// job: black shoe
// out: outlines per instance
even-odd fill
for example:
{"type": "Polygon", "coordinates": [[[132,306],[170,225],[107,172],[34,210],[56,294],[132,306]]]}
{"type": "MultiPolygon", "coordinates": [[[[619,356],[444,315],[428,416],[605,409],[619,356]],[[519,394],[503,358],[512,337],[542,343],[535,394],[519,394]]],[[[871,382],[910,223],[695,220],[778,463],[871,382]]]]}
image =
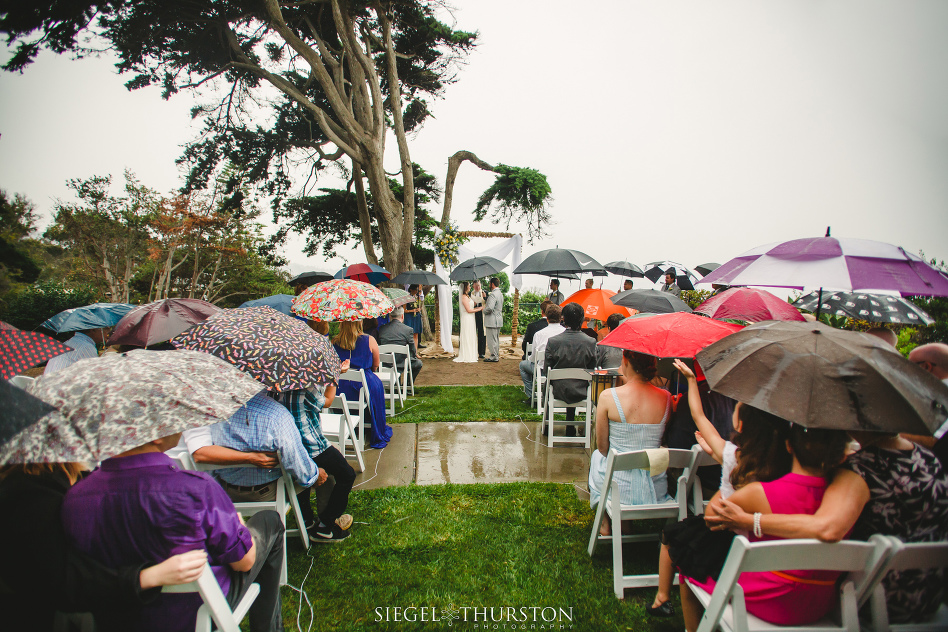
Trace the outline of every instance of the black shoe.
{"type": "Polygon", "coordinates": [[[350,531],[342,529],[335,523],[330,526],[322,527],[316,526],[308,529],[308,534],[311,540],[316,543],[337,543],[342,541],[350,536],[350,531]]]}
{"type": "Polygon", "coordinates": [[[487,362],[499,362],[499,359],[492,359],[488,358],[483,361],[487,362]]]}
{"type": "Polygon", "coordinates": [[[420,349],[426,348],[427,345],[421,344],[419,344],[418,347],[420,349]]]}
{"type": "Polygon", "coordinates": [[[645,608],[647,615],[658,617],[670,617],[674,616],[674,611],[671,602],[667,601],[656,607],[648,606],[645,608]]]}

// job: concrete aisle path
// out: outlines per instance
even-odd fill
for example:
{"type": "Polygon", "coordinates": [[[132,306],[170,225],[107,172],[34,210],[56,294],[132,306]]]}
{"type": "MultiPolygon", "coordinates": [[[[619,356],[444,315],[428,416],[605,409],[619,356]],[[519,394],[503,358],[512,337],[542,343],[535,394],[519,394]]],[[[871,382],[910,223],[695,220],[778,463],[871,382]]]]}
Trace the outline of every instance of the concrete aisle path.
{"type": "Polygon", "coordinates": [[[364,455],[366,470],[356,477],[355,489],[372,489],[415,482],[421,485],[449,483],[487,483],[533,481],[573,483],[585,489],[589,466],[589,451],[582,447],[564,447],[548,448],[540,435],[540,422],[494,422],[393,424],[393,439],[384,450],[365,450],[364,455]]]}

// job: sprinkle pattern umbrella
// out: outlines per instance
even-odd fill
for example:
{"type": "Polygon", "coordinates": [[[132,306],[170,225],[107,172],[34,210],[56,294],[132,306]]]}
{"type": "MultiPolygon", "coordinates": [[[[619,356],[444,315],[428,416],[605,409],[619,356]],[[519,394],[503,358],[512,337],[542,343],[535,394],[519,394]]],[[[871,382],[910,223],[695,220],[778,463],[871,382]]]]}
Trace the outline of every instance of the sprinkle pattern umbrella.
{"type": "Polygon", "coordinates": [[[135,350],[128,353],[107,354],[94,362],[79,362],[53,374],[38,377],[29,388],[31,394],[58,409],[16,435],[0,449],[0,463],[100,461],[151,441],[195,427],[226,421],[252,397],[263,390],[263,386],[231,365],[208,354],[189,351],[157,351],[135,350]]]}
{"type": "Polygon", "coordinates": [[[731,288],[708,299],[696,308],[695,313],[703,314],[714,319],[733,319],[754,322],[769,320],[798,321],[805,320],[797,308],[769,292],[765,290],[752,288],[731,288]]]}
{"type": "Polygon", "coordinates": [[[211,354],[235,366],[276,392],[310,388],[318,384],[327,385],[336,381],[340,372],[339,359],[328,338],[318,334],[300,320],[284,315],[268,306],[225,310],[198,324],[171,340],[172,344],[178,347],[211,354]]]}
{"type": "Polygon", "coordinates": [[[52,338],[41,333],[17,330],[0,330],[0,379],[6,380],[25,370],[43,363],[56,356],[72,351],[72,349],[52,338]]]}
{"type": "Polygon", "coordinates": [[[623,306],[647,313],[665,313],[684,312],[691,313],[692,309],[685,303],[670,293],[652,289],[632,289],[617,294],[610,298],[613,304],[623,306]]]}
{"type": "Polygon", "coordinates": [[[412,285],[412,284],[433,286],[434,285],[447,285],[448,283],[436,274],[425,270],[413,269],[402,273],[392,278],[391,281],[402,285],[412,285]]]}
{"type": "Polygon", "coordinates": [[[287,315],[292,315],[291,309],[294,296],[287,294],[279,294],[244,302],[238,308],[261,307],[269,307],[287,315]]]}
{"type": "Polygon", "coordinates": [[[671,313],[667,314],[651,314],[634,316],[624,321],[598,344],[626,349],[662,358],[693,358],[698,351],[723,338],[742,329],[741,325],[727,323],[687,313],[671,313]]]}
{"type": "Polygon", "coordinates": [[[364,263],[360,263],[344,267],[338,271],[333,276],[334,279],[350,279],[365,282],[374,286],[391,278],[391,273],[383,267],[377,265],[364,263]]]}
{"type": "Polygon", "coordinates": [[[167,341],[195,324],[203,321],[221,310],[216,306],[200,299],[170,298],[153,302],[133,309],[119,321],[106,344],[107,346],[119,344],[144,347],[167,341]]]}
{"type": "Polygon", "coordinates": [[[749,326],[699,352],[697,358],[712,390],[806,427],[897,433],[932,434],[948,417],[948,387],[931,374],[907,360],[883,341],[862,333],[832,328],[821,323],[769,321],[749,326]]]}
{"type": "Polygon", "coordinates": [[[604,321],[613,313],[618,313],[625,318],[631,315],[625,307],[615,305],[610,299],[616,293],[610,290],[596,289],[584,289],[576,292],[565,299],[561,306],[570,303],[576,303],[583,307],[585,319],[604,321]]]}
{"type": "Polygon", "coordinates": [[[557,248],[545,250],[535,253],[524,259],[514,271],[514,274],[537,274],[554,277],[560,276],[564,273],[581,273],[604,269],[600,263],[590,256],[579,251],[557,248]]]}
{"type": "Polygon", "coordinates": [[[328,322],[337,321],[353,321],[365,318],[376,318],[392,311],[395,305],[377,288],[365,282],[346,279],[335,279],[314,285],[295,298],[293,304],[293,313],[309,319],[328,322]]]}
{"type": "Polygon", "coordinates": [[[918,326],[927,326],[935,323],[935,319],[913,303],[901,297],[867,293],[833,292],[824,291],[820,303],[819,292],[812,292],[799,298],[794,304],[798,309],[814,312],[819,308],[821,313],[878,323],[911,324],[918,326]]]}
{"type": "Polygon", "coordinates": [[[120,303],[96,303],[94,304],[65,310],[43,322],[40,326],[45,329],[58,333],[62,332],[87,330],[113,326],[121,320],[123,316],[135,308],[135,305],[120,303]]]}
{"type": "Polygon", "coordinates": [[[31,395],[24,390],[11,384],[6,380],[0,380],[0,404],[3,410],[3,414],[0,418],[0,446],[29,426],[44,416],[55,410],[55,408],[31,395]]]}
{"type": "Polygon", "coordinates": [[[496,274],[501,270],[507,267],[506,263],[495,258],[486,256],[484,257],[475,257],[464,261],[460,263],[454,268],[450,274],[450,279],[455,282],[468,281],[473,281],[496,274]]]}

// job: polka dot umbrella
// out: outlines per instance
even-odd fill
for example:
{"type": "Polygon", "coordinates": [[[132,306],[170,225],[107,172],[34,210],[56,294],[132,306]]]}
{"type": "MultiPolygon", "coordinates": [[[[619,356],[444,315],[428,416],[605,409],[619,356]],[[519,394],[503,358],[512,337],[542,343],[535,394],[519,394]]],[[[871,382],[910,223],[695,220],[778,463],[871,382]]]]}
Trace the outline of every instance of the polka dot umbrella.
{"type": "Polygon", "coordinates": [[[72,349],[52,338],[41,333],[26,331],[1,329],[0,334],[0,379],[8,379],[34,366],[41,364],[58,355],[72,351],[72,349]]]}
{"type": "Polygon", "coordinates": [[[306,318],[325,322],[338,321],[354,321],[366,318],[376,318],[391,312],[394,308],[392,301],[381,291],[368,283],[347,279],[336,279],[313,285],[293,300],[292,312],[306,318]]]}

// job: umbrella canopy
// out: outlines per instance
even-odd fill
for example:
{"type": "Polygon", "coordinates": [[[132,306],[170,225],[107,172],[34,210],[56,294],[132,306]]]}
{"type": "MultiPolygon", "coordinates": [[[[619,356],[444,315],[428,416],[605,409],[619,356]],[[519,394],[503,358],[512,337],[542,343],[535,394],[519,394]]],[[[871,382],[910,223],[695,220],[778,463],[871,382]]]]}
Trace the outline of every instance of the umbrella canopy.
{"type": "Polygon", "coordinates": [[[935,319],[913,303],[901,297],[866,293],[834,292],[823,291],[821,303],[818,290],[797,299],[794,304],[797,308],[813,312],[819,307],[821,313],[878,323],[912,324],[918,326],[927,326],[935,323],[935,319]]]}
{"type": "Polygon", "coordinates": [[[618,293],[610,299],[613,304],[635,309],[641,312],[652,313],[665,313],[684,312],[691,313],[692,309],[685,303],[670,293],[652,289],[633,289],[618,293]]]}
{"type": "Polygon", "coordinates": [[[715,295],[705,301],[695,309],[695,313],[703,314],[715,319],[733,319],[754,322],[770,320],[797,321],[805,321],[797,308],[789,304],[784,300],[765,290],[750,288],[732,288],[715,295]]]}
{"type": "Polygon", "coordinates": [[[383,267],[377,265],[365,263],[360,263],[344,267],[336,272],[333,276],[334,279],[349,279],[356,280],[375,285],[387,280],[391,277],[391,273],[383,267]]]}
{"type": "Polygon", "coordinates": [[[31,395],[24,390],[11,384],[6,380],[0,380],[0,405],[4,411],[0,421],[0,447],[18,433],[55,409],[54,407],[31,395]]]}
{"type": "Polygon", "coordinates": [[[310,388],[318,384],[327,385],[336,381],[340,372],[339,358],[327,337],[318,334],[302,321],[285,315],[267,306],[240,309],[226,309],[170,340],[176,347],[212,354],[232,364],[276,392],[310,388]]]}
{"type": "Polygon", "coordinates": [[[637,265],[627,261],[615,261],[607,263],[603,266],[606,271],[618,275],[628,277],[637,277],[641,278],[645,276],[644,271],[637,265]]]}
{"type": "Polygon", "coordinates": [[[722,264],[714,263],[704,263],[695,267],[694,269],[699,275],[705,276],[709,274],[720,266],[722,264]]]}
{"type": "Polygon", "coordinates": [[[382,293],[391,300],[395,308],[400,307],[415,301],[415,297],[404,290],[399,288],[381,288],[382,293]]]}
{"type": "Polygon", "coordinates": [[[297,285],[304,285],[308,286],[318,282],[326,281],[334,278],[332,272],[318,271],[306,271],[292,278],[287,283],[292,286],[297,285]]]}
{"type": "Polygon", "coordinates": [[[565,273],[575,273],[590,272],[596,270],[604,270],[603,266],[593,258],[579,251],[556,248],[537,252],[523,260],[518,267],[514,270],[514,274],[539,274],[549,276],[559,276],[565,273]]]}
{"type": "Polygon", "coordinates": [[[749,326],[700,352],[696,357],[712,390],[806,427],[898,433],[930,434],[948,419],[948,387],[935,377],[904,358],[886,343],[863,333],[831,328],[820,323],[769,321],[749,326]]]}
{"type": "Polygon", "coordinates": [[[18,330],[18,328],[4,321],[0,321],[0,330],[18,330]]]}
{"type": "Polygon", "coordinates": [[[135,305],[120,303],[96,303],[94,304],[65,310],[43,322],[40,326],[56,333],[72,331],[79,331],[113,326],[121,320],[123,316],[135,308],[135,305]]]}
{"type": "Polygon", "coordinates": [[[779,287],[802,289],[823,288],[846,291],[872,290],[895,291],[904,296],[948,296],[948,278],[916,255],[908,253],[902,248],[881,242],[858,239],[842,239],[827,237],[799,239],[756,247],[729,261],[702,279],[701,283],[779,287]]]}
{"type": "Polygon", "coordinates": [[[101,461],[150,441],[196,427],[226,421],[252,397],[263,390],[263,386],[231,365],[209,354],[187,351],[157,351],[135,350],[128,353],[106,354],[95,362],[79,362],[53,374],[38,377],[31,386],[30,393],[58,409],[16,435],[0,449],[0,463],[101,461]]]}
{"type": "Polygon", "coordinates": [[[674,261],[668,260],[649,262],[645,267],[646,269],[644,276],[654,283],[664,282],[663,277],[669,270],[673,270],[676,275],[676,283],[680,289],[687,290],[694,290],[694,284],[698,282],[700,277],[697,273],[684,265],[674,261]]]}
{"type": "Polygon", "coordinates": [[[145,347],[169,340],[197,323],[202,322],[214,314],[219,312],[220,308],[203,300],[182,298],[170,298],[153,302],[133,309],[120,320],[106,343],[107,346],[119,344],[145,347]]]}
{"type": "Polygon", "coordinates": [[[565,299],[561,306],[570,303],[576,303],[584,307],[584,315],[586,319],[592,319],[604,321],[613,313],[618,313],[624,317],[630,316],[629,311],[624,307],[615,305],[610,299],[616,293],[610,290],[596,289],[584,289],[576,292],[565,299]]]}
{"type": "Polygon", "coordinates": [[[238,308],[265,307],[269,307],[286,315],[292,315],[291,309],[294,296],[287,294],[279,294],[244,302],[238,308]]]}
{"type": "Polygon", "coordinates": [[[651,314],[635,316],[624,321],[613,331],[608,334],[599,344],[626,349],[663,358],[693,358],[698,351],[719,340],[742,329],[741,325],[727,323],[687,313],[670,313],[666,314],[651,314]]]}
{"type": "Polygon", "coordinates": [[[493,257],[484,256],[471,258],[460,263],[454,268],[450,274],[450,279],[456,282],[477,280],[481,278],[492,276],[508,266],[506,263],[493,257]]]}
{"type": "Polygon", "coordinates": [[[377,288],[367,283],[348,279],[336,279],[313,285],[293,300],[293,312],[306,318],[321,321],[353,321],[365,318],[375,318],[391,312],[394,308],[392,302],[377,288]]]}
{"type": "Polygon", "coordinates": [[[418,269],[414,269],[401,273],[390,280],[394,283],[398,283],[404,285],[412,285],[412,284],[433,286],[434,285],[445,285],[449,284],[436,274],[428,271],[418,269]]]}
{"type": "Polygon", "coordinates": [[[29,368],[41,364],[58,355],[72,351],[71,348],[46,335],[37,332],[12,330],[0,330],[0,379],[6,380],[29,368]]]}

